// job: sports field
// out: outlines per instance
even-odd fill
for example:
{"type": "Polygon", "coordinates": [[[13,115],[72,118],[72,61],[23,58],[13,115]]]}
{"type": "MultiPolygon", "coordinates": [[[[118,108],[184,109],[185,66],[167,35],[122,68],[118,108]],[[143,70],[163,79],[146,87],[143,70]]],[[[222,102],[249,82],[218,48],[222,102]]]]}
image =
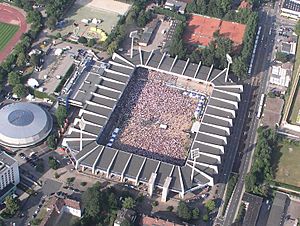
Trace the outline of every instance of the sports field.
{"type": "Polygon", "coordinates": [[[298,143],[290,143],[289,141],[285,140],[279,143],[279,147],[278,149],[273,151],[273,162],[275,181],[300,187],[300,166],[299,162],[300,156],[300,144],[298,143]]]}
{"type": "Polygon", "coordinates": [[[2,23],[0,21],[0,35],[1,33],[0,42],[0,51],[2,51],[7,44],[12,38],[15,35],[19,28],[19,26],[10,24],[2,23]]]}

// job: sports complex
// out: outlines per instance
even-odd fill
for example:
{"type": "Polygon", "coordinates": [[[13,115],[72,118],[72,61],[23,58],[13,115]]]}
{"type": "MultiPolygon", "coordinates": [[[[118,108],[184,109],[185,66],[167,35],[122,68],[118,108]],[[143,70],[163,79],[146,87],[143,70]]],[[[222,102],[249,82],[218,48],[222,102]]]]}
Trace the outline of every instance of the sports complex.
{"type": "Polygon", "coordinates": [[[94,174],[133,184],[147,190],[150,196],[157,188],[162,194],[162,201],[166,201],[169,191],[174,192],[183,198],[186,193],[198,189],[207,185],[212,186],[218,182],[218,175],[221,171],[224,160],[232,152],[229,148],[230,136],[234,128],[234,122],[243,90],[243,86],[234,83],[227,78],[226,69],[222,70],[197,64],[173,58],[159,52],[146,52],[139,50],[135,50],[132,58],[115,54],[109,62],[100,62],[92,55],[87,55],[78,65],[75,73],[63,89],[63,98],[66,105],[79,108],[79,112],[69,129],[63,141],[63,145],[72,153],[77,169],[94,174]]]}
{"type": "Polygon", "coordinates": [[[26,18],[25,14],[21,10],[11,6],[7,4],[0,4],[0,35],[1,33],[0,42],[0,62],[4,60],[12,51],[17,42],[20,40],[22,34],[26,32],[27,30],[26,18]]]}

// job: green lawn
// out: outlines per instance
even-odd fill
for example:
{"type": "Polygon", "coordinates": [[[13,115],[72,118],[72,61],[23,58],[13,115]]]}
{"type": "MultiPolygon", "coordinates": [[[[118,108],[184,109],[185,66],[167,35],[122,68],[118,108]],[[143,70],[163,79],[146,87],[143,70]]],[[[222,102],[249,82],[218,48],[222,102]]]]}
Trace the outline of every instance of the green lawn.
{"type": "Polygon", "coordinates": [[[280,142],[278,146],[279,147],[278,149],[273,151],[273,162],[275,181],[283,183],[289,184],[300,187],[300,161],[299,163],[300,157],[300,144],[294,143],[290,143],[289,141],[285,140],[281,142],[280,142]]]}
{"type": "Polygon", "coordinates": [[[13,25],[4,23],[0,23],[0,35],[1,33],[0,40],[0,51],[4,49],[4,48],[11,39],[15,34],[18,30],[19,28],[17,25],[13,25]]]}

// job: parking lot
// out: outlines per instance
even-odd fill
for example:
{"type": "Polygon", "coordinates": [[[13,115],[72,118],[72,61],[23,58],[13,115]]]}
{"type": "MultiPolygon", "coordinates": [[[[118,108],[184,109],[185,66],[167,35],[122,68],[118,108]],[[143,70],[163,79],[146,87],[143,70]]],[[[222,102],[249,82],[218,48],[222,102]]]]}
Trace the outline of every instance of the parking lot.
{"type": "Polygon", "coordinates": [[[82,48],[81,45],[79,45],[68,43],[61,42],[52,47],[48,54],[43,57],[44,59],[42,70],[38,72],[36,71],[33,72],[32,77],[33,78],[37,79],[43,91],[49,94],[52,94],[62,78],[66,73],[74,61],[73,57],[76,55],[78,50],[82,48]],[[56,56],[54,51],[58,49],[65,49],[61,55],[56,56]]]}

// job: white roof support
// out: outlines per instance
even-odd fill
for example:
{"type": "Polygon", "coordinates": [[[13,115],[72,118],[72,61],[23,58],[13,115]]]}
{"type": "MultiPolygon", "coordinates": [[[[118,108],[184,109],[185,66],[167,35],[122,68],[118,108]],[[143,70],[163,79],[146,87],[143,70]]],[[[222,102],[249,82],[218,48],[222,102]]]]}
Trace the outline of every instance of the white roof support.
{"type": "MultiPolygon", "coordinates": [[[[195,165],[205,166],[203,167],[210,168],[216,172],[214,173],[218,173],[218,167],[216,165],[212,165],[200,162],[195,161],[197,162],[195,162],[197,164],[195,165]]],[[[194,162],[194,161],[190,159],[186,160],[189,162],[187,163],[194,164],[194,162]]]]}
{"type": "Polygon", "coordinates": [[[78,159],[76,159],[76,169],[78,169],[78,166],[80,162],[90,154],[97,148],[100,147],[98,145],[92,149],[84,155],[78,159]]]}
{"type": "Polygon", "coordinates": [[[112,108],[105,105],[99,104],[95,102],[88,100],[86,100],[86,103],[90,105],[93,105],[94,106],[103,108],[111,110],[112,108]]]}
{"type": "Polygon", "coordinates": [[[130,69],[134,69],[133,65],[132,67],[122,64],[118,63],[114,61],[109,60],[108,64],[109,62],[109,64],[117,66],[126,68],[130,69]]]}
{"type": "Polygon", "coordinates": [[[231,88],[240,89],[241,92],[243,92],[243,85],[222,85],[218,86],[215,86],[215,88],[231,88]]]}
{"type": "Polygon", "coordinates": [[[218,149],[223,153],[224,153],[224,146],[213,144],[200,141],[194,140],[194,142],[208,146],[218,149]]]}
{"type": "Polygon", "coordinates": [[[83,113],[84,113],[96,116],[107,119],[107,117],[94,112],[92,112],[88,110],[84,109],[80,109],[80,111],[78,115],[79,115],[80,118],[83,113]]]}
{"type": "Polygon", "coordinates": [[[92,171],[93,175],[95,172],[95,167],[101,155],[102,154],[105,147],[106,146],[103,146],[96,159],[94,163],[93,162],[92,171]]]}
{"type": "Polygon", "coordinates": [[[165,51],[157,67],[159,69],[165,57],[166,53],[165,51]]]}
{"type": "Polygon", "coordinates": [[[134,154],[130,154],[130,156],[127,161],[123,170],[121,174],[121,181],[123,181],[124,175],[125,172],[129,163],[130,162],[133,155],[134,154]]]}
{"type": "Polygon", "coordinates": [[[198,134],[202,134],[213,137],[218,139],[223,140],[224,144],[227,144],[227,138],[226,137],[214,134],[204,132],[200,131],[199,130],[198,134]]]}
{"type": "Polygon", "coordinates": [[[202,125],[206,125],[212,127],[225,131],[227,134],[228,135],[230,135],[230,129],[227,127],[225,127],[213,124],[207,123],[202,122],[202,125]]]}
{"type": "Polygon", "coordinates": [[[219,155],[209,154],[211,153],[201,152],[202,151],[199,152],[200,156],[199,158],[201,158],[201,155],[209,157],[217,160],[219,164],[220,162],[221,164],[221,157],[219,155]]]}
{"type": "Polygon", "coordinates": [[[187,60],[185,65],[181,74],[183,75],[189,63],[190,59],[189,57],[188,60],[187,60]]]}
{"type": "Polygon", "coordinates": [[[148,158],[144,158],[144,160],[137,174],[136,179],[136,186],[138,183],[139,177],[142,170],[144,166],[147,159],[148,158]]]}
{"type": "Polygon", "coordinates": [[[154,50],[152,50],[145,64],[145,65],[149,65],[148,64],[152,57],[154,50]]]}
{"type": "Polygon", "coordinates": [[[241,94],[237,93],[226,91],[219,89],[215,88],[214,91],[220,92],[223,93],[237,97],[238,101],[242,100],[241,99],[240,95],[241,94]]]}
{"type": "Polygon", "coordinates": [[[122,85],[127,84],[125,82],[117,81],[113,79],[106,77],[102,77],[103,80],[111,82],[118,84],[124,84],[122,85]]]}
{"type": "Polygon", "coordinates": [[[109,172],[112,165],[113,164],[116,157],[118,155],[119,151],[116,151],[116,152],[113,157],[107,169],[106,174],[108,178],[109,176],[109,172]]]}
{"type": "Polygon", "coordinates": [[[216,106],[210,105],[206,107],[217,109],[225,112],[228,112],[233,115],[233,119],[234,118],[236,117],[236,113],[235,110],[227,109],[216,106]]]}
{"type": "Polygon", "coordinates": [[[114,52],[112,57],[113,61],[116,57],[120,59],[128,64],[133,66],[134,67],[136,66],[129,61],[120,55],[114,52]]]}
{"type": "Polygon", "coordinates": [[[181,167],[177,166],[178,168],[179,177],[180,181],[181,189],[181,195],[183,196],[185,192],[184,183],[183,182],[181,170],[181,167]]]}
{"type": "Polygon", "coordinates": [[[206,114],[204,115],[209,116],[213,118],[219,119],[225,121],[226,121],[231,125],[229,126],[233,126],[233,124],[232,119],[218,116],[210,114],[206,114]]]}
{"type": "Polygon", "coordinates": [[[71,127],[70,130],[72,132],[76,132],[81,133],[82,131],[82,135],[83,134],[89,135],[93,137],[95,137],[99,136],[85,131],[83,130],[81,131],[81,130],[74,127],[71,127]]]}
{"type": "MultiPolygon", "coordinates": [[[[129,78],[130,76],[127,74],[126,74],[116,71],[109,69],[105,69],[105,73],[106,72],[114,74],[117,74],[121,76],[129,78]]],[[[105,78],[105,77],[106,76],[102,77],[105,78]]]]}
{"type": "Polygon", "coordinates": [[[169,70],[169,71],[173,71],[172,70],[177,60],[178,56],[176,54],[176,57],[175,57],[169,70]]]}
{"type": "MultiPolygon", "coordinates": [[[[214,178],[205,173],[201,171],[197,168],[195,166],[195,171],[196,171],[200,174],[206,178],[211,182],[207,183],[211,186],[215,185],[214,184],[213,179],[214,178]]],[[[188,166],[192,168],[193,166],[188,163],[187,164],[188,166]]]]}
{"type": "Polygon", "coordinates": [[[232,101],[228,100],[215,97],[210,96],[212,97],[209,98],[221,101],[232,105],[235,107],[235,110],[239,109],[238,108],[238,102],[234,101],[232,101]]]}
{"type": "Polygon", "coordinates": [[[95,86],[101,89],[104,89],[119,93],[123,93],[121,91],[111,88],[101,85],[97,84],[95,86]]]}
{"type": "Polygon", "coordinates": [[[141,48],[139,45],[139,54],[140,60],[140,64],[143,65],[143,60],[141,48]]]}
{"type": "Polygon", "coordinates": [[[118,100],[116,99],[102,95],[94,92],[90,93],[94,96],[106,99],[116,101],[114,100],[118,100]]]}
{"type": "Polygon", "coordinates": [[[206,81],[207,82],[212,72],[214,65],[212,64],[210,68],[209,72],[207,76],[206,81]]]}
{"type": "Polygon", "coordinates": [[[211,80],[209,81],[212,82],[219,77],[228,70],[227,69],[226,67],[225,69],[218,74],[211,80]]]}
{"type": "Polygon", "coordinates": [[[194,75],[194,77],[195,79],[201,66],[202,62],[200,61],[197,67],[196,71],[194,75]]]}

